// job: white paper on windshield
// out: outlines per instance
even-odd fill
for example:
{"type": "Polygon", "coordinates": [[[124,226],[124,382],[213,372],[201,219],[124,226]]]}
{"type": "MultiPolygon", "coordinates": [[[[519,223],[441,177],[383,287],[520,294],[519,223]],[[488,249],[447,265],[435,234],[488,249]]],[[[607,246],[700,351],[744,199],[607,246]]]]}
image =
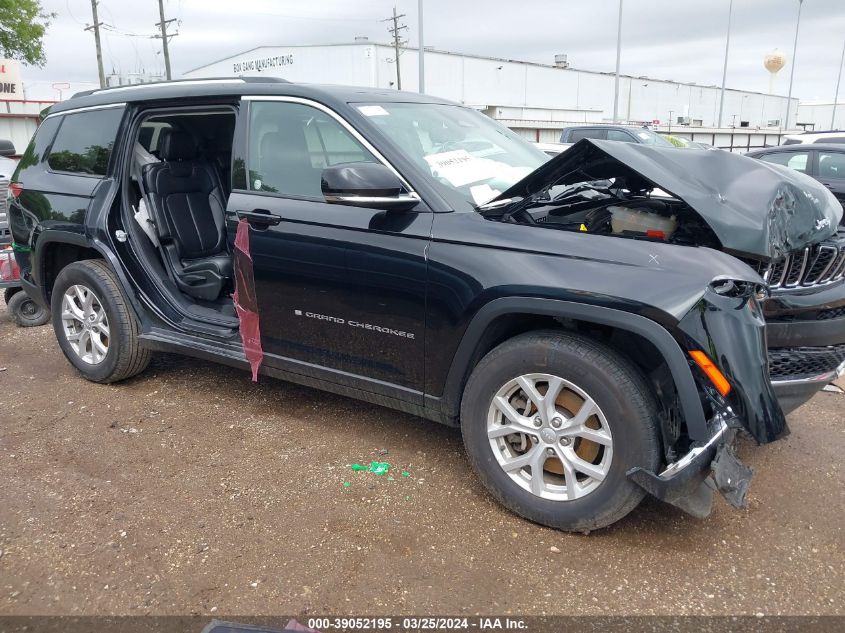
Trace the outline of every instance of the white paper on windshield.
{"type": "Polygon", "coordinates": [[[358,107],[359,111],[365,116],[388,116],[389,112],[379,105],[363,105],[358,107]]]}
{"type": "Polygon", "coordinates": [[[466,185],[470,183],[493,178],[497,176],[501,168],[501,164],[495,161],[478,158],[461,149],[425,156],[434,177],[443,178],[452,185],[457,187],[466,185]]]}
{"type": "Polygon", "coordinates": [[[491,200],[502,192],[492,188],[489,184],[483,183],[485,184],[476,185],[469,188],[474,201],[478,205],[482,205],[491,200]]]}

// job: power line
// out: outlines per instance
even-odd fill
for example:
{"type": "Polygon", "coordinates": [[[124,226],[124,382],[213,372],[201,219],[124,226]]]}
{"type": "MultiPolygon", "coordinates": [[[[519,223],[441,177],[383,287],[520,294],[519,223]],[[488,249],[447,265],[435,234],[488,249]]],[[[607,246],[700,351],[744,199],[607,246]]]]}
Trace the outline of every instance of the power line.
{"type": "Polygon", "coordinates": [[[401,31],[409,28],[404,24],[399,24],[399,19],[406,16],[406,14],[397,14],[395,5],[393,8],[393,15],[389,18],[381,21],[386,22],[392,22],[392,26],[387,30],[393,36],[393,44],[395,52],[395,57],[397,85],[398,90],[402,90],[400,63],[401,47],[408,42],[401,39],[401,31]]]}

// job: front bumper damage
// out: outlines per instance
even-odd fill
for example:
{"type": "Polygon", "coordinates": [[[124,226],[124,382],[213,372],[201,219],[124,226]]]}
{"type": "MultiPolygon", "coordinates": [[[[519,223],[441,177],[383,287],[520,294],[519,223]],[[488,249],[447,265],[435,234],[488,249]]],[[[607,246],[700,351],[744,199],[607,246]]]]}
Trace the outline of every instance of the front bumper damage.
{"type": "Polygon", "coordinates": [[[754,471],[736,458],[735,441],[739,422],[735,418],[727,421],[720,415],[712,424],[715,430],[711,438],[701,445],[693,448],[681,458],[670,464],[659,474],[650,472],[642,468],[635,468],[627,473],[628,477],[650,494],[660,500],[675,506],[697,518],[706,518],[712,511],[714,492],[719,491],[730,504],[737,508],[747,507],[745,499],[754,471]]]}
{"type": "Polygon", "coordinates": [[[709,420],[707,437],[691,437],[691,443],[682,456],[673,461],[659,474],[639,468],[632,469],[627,476],[652,495],[700,518],[708,516],[712,508],[713,494],[717,490],[735,507],[742,508],[752,475],[752,470],[737,459],[734,441],[739,431],[747,432],[760,444],[772,442],[789,434],[784,414],[769,378],[764,318],[754,284],[728,284],[714,283],[680,322],[676,334],[684,350],[704,350],[732,387],[728,393],[720,393],[691,365],[699,385],[702,405],[709,420]]]}

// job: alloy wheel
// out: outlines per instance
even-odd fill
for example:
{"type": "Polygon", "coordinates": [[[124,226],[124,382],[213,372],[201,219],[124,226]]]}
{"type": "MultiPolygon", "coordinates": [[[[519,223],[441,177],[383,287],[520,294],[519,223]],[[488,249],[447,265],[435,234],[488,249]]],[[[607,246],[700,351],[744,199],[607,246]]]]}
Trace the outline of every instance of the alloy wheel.
{"type": "Polygon", "coordinates": [[[487,419],[487,435],[498,464],[512,480],[523,489],[541,498],[559,501],[568,501],[581,498],[595,491],[608,474],[613,456],[613,440],[607,420],[595,401],[583,390],[568,380],[549,374],[526,374],[510,380],[498,390],[491,403],[487,419]]]}
{"type": "Polygon", "coordinates": [[[91,289],[78,283],[68,288],[63,296],[61,317],[64,334],[69,345],[80,359],[88,364],[95,365],[101,363],[105,358],[109,350],[110,336],[109,323],[103,304],[91,289]]]}

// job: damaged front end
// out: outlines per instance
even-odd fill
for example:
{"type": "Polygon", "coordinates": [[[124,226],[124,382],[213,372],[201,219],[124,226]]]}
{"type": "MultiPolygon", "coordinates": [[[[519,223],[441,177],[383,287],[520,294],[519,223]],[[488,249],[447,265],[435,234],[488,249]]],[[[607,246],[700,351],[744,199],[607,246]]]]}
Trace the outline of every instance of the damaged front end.
{"type": "MultiPolygon", "coordinates": [[[[808,248],[835,234],[843,208],[825,187],[805,175],[724,151],[663,149],[641,145],[583,140],[478,209],[485,218],[494,221],[672,245],[713,249],[747,260],[769,262],[795,250],[808,248]]],[[[628,473],[630,479],[653,495],[701,518],[710,512],[714,490],[720,492],[734,506],[743,508],[752,470],[739,461],[734,448],[737,433],[746,433],[762,445],[788,435],[785,416],[770,381],[764,313],[761,304],[767,296],[766,282],[751,267],[741,272],[726,266],[725,271],[713,270],[713,278],[691,309],[681,312],[672,334],[685,354],[699,393],[706,429],[689,427],[668,441],[664,430],[668,466],[658,473],[638,468],[628,473]]],[[[698,258],[696,249],[690,248],[688,258],[698,258]]]]}
{"type": "Polygon", "coordinates": [[[712,247],[736,255],[767,262],[833,237],[842,216],[842,207],[827,187],[805,175],[789,169],[720,150],[692,150],[660,148],[646,145],[585,139],[549,161],[478,209],[487,218],[564,230],[666,242],[680,245],[712,247]]]}
{"type": "Polygon", "coordinates": [[[700,518],[710,513],[714,491],[719,491],[735,508],[745,507],[745,497],[752,475],[751,469],[740,462],[734,449],[737,432],[747,432],[760,444],[772,442],[789,434],[785,417],[768,377],[765,331],[765,323],[759,299],[760,286],[754,283],[723,280],[712,284],[698,303],[680,322],[675,333],[682,347],[688,351],[690,363],[708,419],[709,437],[691,442],[686,453],[657,474],[641,469],[633,469],[628,476],[651,494],[700,518]]]}

